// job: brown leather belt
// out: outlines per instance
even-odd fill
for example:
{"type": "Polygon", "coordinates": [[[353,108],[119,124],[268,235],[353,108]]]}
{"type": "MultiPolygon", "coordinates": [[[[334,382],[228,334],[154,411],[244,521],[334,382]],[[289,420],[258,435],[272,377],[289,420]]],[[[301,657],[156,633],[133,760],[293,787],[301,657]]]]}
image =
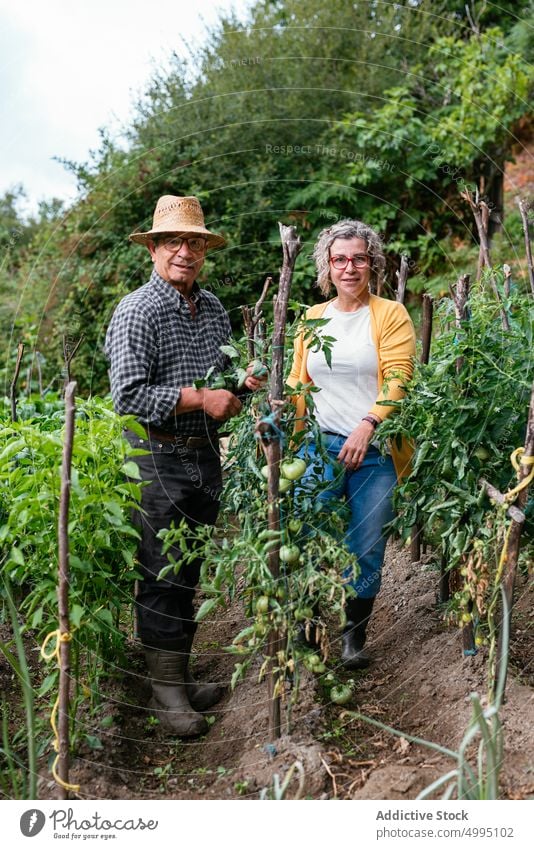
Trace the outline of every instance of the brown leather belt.
{"type": "Polygon", "coordinates": [[[180,435],[175,435],[155,429],[151,427],[146,427],[147,434],[150,440],[166,442],[192,449],[203,448],[215,444],[218,439],[217,435],[211,438],[203,437],[180,435]]]}

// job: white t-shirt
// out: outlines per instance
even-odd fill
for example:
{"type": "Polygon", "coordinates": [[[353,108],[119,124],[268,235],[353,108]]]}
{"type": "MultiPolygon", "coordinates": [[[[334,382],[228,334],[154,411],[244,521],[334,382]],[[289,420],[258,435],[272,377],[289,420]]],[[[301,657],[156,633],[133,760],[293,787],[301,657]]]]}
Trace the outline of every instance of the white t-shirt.
{"type": "Polygon", "coordinates": [[[343,312],[330,303],[322,316],[330,321],[318,331],[319,335],[334,337],[336,341],[332,343],[330,368],[322,351],[308,353],[307,368],[312,381],[321,391],[314,394],[315,414],[321,430],[348,436],[375,404],[378,393],[378,357],[371,333],[370,313],[369,306],[362,307],[355,312],[343,312]]]}

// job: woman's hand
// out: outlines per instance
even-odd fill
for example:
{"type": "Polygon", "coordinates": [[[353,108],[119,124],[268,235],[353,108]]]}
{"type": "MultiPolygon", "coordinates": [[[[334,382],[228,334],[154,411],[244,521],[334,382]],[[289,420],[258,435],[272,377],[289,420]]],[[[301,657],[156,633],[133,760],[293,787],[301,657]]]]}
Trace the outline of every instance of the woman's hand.
{"type": "Polygon", "coordinates": [[[374,435],[375,429],[369,421],[362,421],[351,433],[347,438],[340,451],[337,459],[344,464],[348,470],[354,470],[358,469],[366,455],[368,447],[374,435]]]}
{"type": "Polygon", "coordinates": [[[249,364],[246,370],[248,374],[243,384],[251,391],[256,391],[262,387],[266,382],[268,378],[268,371],[266,367],[262,365],[259,361],[256,360],[249,364]]]}

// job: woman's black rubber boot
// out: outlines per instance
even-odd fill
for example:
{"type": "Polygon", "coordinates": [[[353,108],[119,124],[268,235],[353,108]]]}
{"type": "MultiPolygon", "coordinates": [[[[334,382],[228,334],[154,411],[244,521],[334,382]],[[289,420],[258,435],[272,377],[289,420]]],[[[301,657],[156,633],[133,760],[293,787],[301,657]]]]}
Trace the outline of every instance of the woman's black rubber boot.
{"type": "Polygon", "coordinates": [[[364,648],[366,637],[366,631],[376,597],[370,598],[352,598],[348,600],[345,607],[347,622],[342,635],[341,663],[344,668],[350,670],[356,670],[366,668],[370,663],[370,655],[364,648]]]}

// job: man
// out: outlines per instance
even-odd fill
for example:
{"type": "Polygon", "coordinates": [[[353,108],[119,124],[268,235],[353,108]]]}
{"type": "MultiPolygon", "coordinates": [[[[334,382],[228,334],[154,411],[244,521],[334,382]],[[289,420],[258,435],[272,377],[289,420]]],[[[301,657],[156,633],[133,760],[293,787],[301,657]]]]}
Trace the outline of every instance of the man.
{"type": "MultiPolygon", "coordinates": [[[[142,480],[151,482],[142,490],[142,512],[137,519],[141,535],[138,556],[143,576],[136,599],[138,629],[151,679],[152,697],[149,706],[166,729],[185,738],[207,732],[207,722],[201,713],[219,700],[222,690],[215,684],[197,685],[189,671],[189,658],[196,628],[193,602],[201,564],[199,559],[158,581],[160,569],[169,564],[157,532],[185,518],[190,528],[216,523],[222,484],[217,432],[220,423],[239,413],[242,402],[227,389],[195,389],[192,382],[214,367],[216,373],[224,370],[229,362],[219,347],[228,342],[231,332],[229,317],[215,294],[199,288],[196,281],[205,259],[206,251],[224,245],[224,239],[206,229],[202,208],[195,197],[162,196],[157,202],[151,231],[132,233],[130,240],[148,247],[154,267],[149,282],[121,300],[112,318],[106,337],[106,353],[110,361],[111,391],[117,414],[134,414],[147,430],[147,441],[127,432],[130,443],[151,453],[136,457],[142,480]]],[[[250,390],[258,389],[261,381],[249,374],[244,385],[250,390]]]]}

